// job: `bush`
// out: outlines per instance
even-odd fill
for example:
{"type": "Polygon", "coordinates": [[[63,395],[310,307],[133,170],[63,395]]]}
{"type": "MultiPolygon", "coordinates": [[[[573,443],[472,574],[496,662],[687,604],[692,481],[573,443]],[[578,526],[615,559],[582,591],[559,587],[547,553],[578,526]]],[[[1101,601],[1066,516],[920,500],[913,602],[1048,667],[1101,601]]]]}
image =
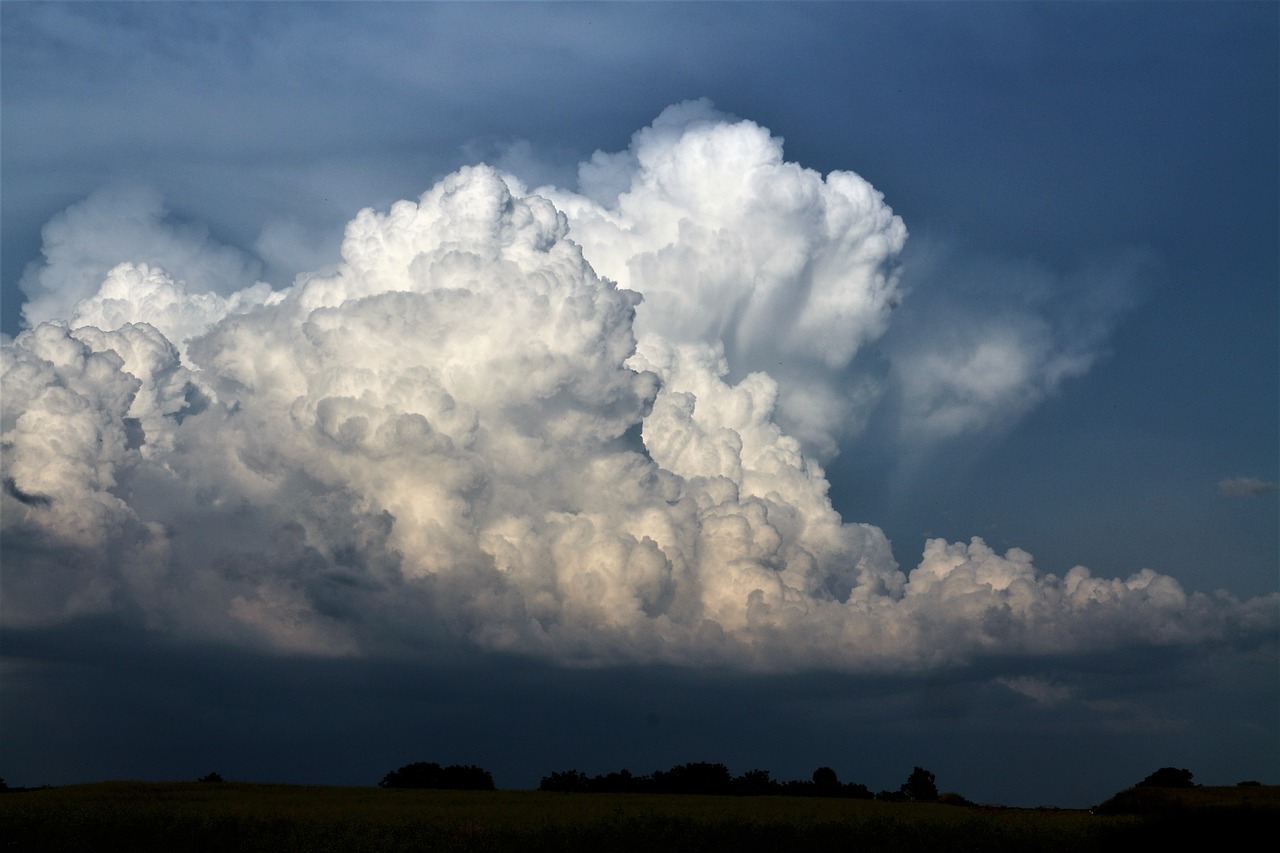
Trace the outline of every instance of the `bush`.
{"type": "Polygon", "coordinates": [[[947,792],[939,795],[938,802],[943,804],[950,805],[970,807],[977,805],[956,792],[947,792]]]}

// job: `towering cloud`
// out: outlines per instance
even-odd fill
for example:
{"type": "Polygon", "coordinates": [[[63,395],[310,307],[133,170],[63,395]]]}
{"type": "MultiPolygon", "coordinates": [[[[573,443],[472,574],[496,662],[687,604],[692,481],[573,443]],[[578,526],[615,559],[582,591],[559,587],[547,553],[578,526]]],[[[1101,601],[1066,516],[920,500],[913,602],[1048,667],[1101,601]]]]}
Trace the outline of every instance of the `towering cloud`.
{"type": "Polygon", "coordinates": [[[678,344],[709,345],[722,351],[729,376],[736,380],[754,371],[766,371],[781,380],[776,415],[786,430],[804,440],[810,453],[831,454],[846,423],[866,416],[855,408],[866,397],[850,387],[845,371],[860,348],[883,333],[900,295],[895,262],[907,238],[905,226],[871,185],[853,172],[834,172],[826,177],[783,159],[782,143],[758,125],[725,117],[704,100],[675,105],[634,137],[630,149],[613,155],[599,152],[579,169],[579,193],[538,189],[570,217],[573,236],[598,272],[647,298],[637,317],[636,333],[678,344]]]}
{"type": "Polygon", "coordinates": [[[582,167],[579,191],[527,190],[488,166],[460,169],[414,201],[362,212],[348,225],[339,267],[274,293],[233,272],[215,286],[165,271],[152,253],[117,258],[93,294],[72,278],[33,272],[44,288],[35,321],[62,304],[62,319],[40,323],[3,346],[5,622],[13,626],[55,623],[83,613],[113,612],[162,632],[332,655],[428,650],[456,642],[576,663],[665,662],[779,669],[820,666],[859,670],[945,665],[985,654],[1093,649],[1124,641],[1178,643],[1276,627],[1274,603],[1186,593],[1176,581],[1145,569],[1127,580],[1103,580],[1078,567],[1061,578],[1036,572],[1027,553],[933,539],[910,574],[899,571],[881,530],[838,517],[818,458],[862,399],[846,377],[859,349],[885,332],[900,294],[894,270],[906,231],[872,187],[851,172],[824,177],[783,160],[781,143],[761,128],[695,103],[670,108],[622,154],[598,155],[582,167]]]}

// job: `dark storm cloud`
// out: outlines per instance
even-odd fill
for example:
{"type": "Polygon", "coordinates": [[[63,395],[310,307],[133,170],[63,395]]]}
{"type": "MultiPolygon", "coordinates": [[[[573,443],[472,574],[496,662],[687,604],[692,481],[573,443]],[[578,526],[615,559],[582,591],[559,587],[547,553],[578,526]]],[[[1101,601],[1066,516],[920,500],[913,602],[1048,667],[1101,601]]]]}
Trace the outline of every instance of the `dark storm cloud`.
{"type": "Polygon", "coordinates": [[[388,658],[357,662],[307,658],[265,658],[228,647],[168,644],[120,623],[86,620],[56,631],[6,631],[3,747],[10,784],[45,784],[100,778],[194,778],[215,769],[227,778],[372,786],[386,771],[415,759],[480,764],[493,772],[500,788],[532,787],[551,770],[650,772],[690,760],[724,761],[736,773],[762,766],[778,778],[807,778],[816,766],[833,766],[844,780],[895,790],[914,764],[936,772],[940,786],[978,800],[1023,805],[1092,805],[1166,763],[1191,766],[1203,784],[1227,784],[1269,772],[1265,748],[1243,763],[1228,756],[1275,736],[1270,726],[1276,695],[1269,668],[1275,645],[1198,650],[1140,649],[1084,657],[1010,661],[921,678],[893,676],[853,678],[833,673],[768,676],[662,667],[570,671],[522,658],[489,655],[434,663],[388,658]],[[1035,680],[1057,686],[1067,698],[1045,705],[1010,687],[1035,680]]]}

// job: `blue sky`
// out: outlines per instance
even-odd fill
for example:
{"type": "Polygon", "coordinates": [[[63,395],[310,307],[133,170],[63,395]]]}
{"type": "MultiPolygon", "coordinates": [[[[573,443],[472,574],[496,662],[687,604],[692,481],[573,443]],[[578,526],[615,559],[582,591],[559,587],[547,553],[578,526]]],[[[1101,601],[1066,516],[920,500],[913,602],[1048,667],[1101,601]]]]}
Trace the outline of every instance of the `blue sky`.
{"type": "MultiPolygon", "coordinates": [[[[555,185],[557,207],[579,203],[578,166],[597,152],[622,152],[670,106],[705,97],[698,120],[740,132],[742,119],[780,139],[784,159],[821,174],[847,169],[871,184],[910,236],[890,258],[898,305],[846,362],[820,369],[797,347],[771,371],[785,394],[776,417],[824,467],[832,505],[844,520],[882,529],[903,574],[918,566],[927,538],[1029,551],[1041,576],[1086,565],[1096,578],[1127,578],[1146,568],[1210,599],[1219,588],[1242,601],[1277,593],[1280,402],[1280,117],[1280,17],[1274,4],[35,4],[3,3],[0,62],[0,326],[11,339],[41,320],[65,319],[119,261],[169,262],[174,277],[226,297],[257,280],[283,292],[299,274],[336,267],[344,228],[360,209],[416,198],[462,166],[487,161],[532,188],[555,185]],[[838,426],[813,426],[790,380],[849,404],[838,426]],[[995,344],[998,358],[938,386],[938,371],[995,344]],[[1028,372],[997,383],[1016,356],[1028,372]]],[[[10,453],[4,570],[6,671],[5,775],[12,785],[119,775],[222,775],[360,782],[414,759],[483,763],[511,787],[574,764],[588,773],[706,759],[804,777],[821,763],[874,788],[896,787],[916,763],[974,800],[1095,802],[1163,765],[1188,766],[1206,783],[1278,775],[1275,599],[1257,603],[1264,627],[1214,609],[1200,639],[1161,643],[1146,628],[1068,647],[1003,648],[947,665],[846,667],[819,651],[764,676],[731,658],[672,665],[673,657],[624,649],[594,669],[564,668],[564,652],[444,632],[438,647],[415,633],[403,648],[358,633],[359,655],[305,662],[210,629],[188,605],[169,610],[118,589],[102,607],[77,610],[30,593],[48,567],[79,562],[14,519],[48,506],[10,453]],[[196,715],[227,722],[217,752],[182,728],[165,734],[163,759],[106,743],[119,720],[196,715]],[[314,744],[378,719],[323,767],[310,764],[314,744]],[[75,750],[44,758],[29,747],[59,729],[84,733],[75,750]],[[80,719],[75,707],[99,702],[113,682],[128,684],[99,721],[80,719]],[[315,675],[292,690],[258,687],[297,664],[315,675]],[[1030,763],[1055,769],[1038,790],[1022,782],[1030,763]],[[457,731],[440,739],[411,733],[418,721],[457,731]],[[536,707],[538,723],[501,712],[502,707],[536,707]]],[[[246,553],[281,534],[224,516],[170,518],[149,479],[108,487],[140,523],[190,531],[170,546],[165,578],[183,573],[183,540],[246,553]]],[[[729,352],[728,383],[761,369],[772,343],[754,337],[729,352]]],[[[599,273],[620,281],[604,237],[595,248],[574,215],[568,229],[599,273]]],[[[637,278],[639,322],[660,329],[662,283],[637,278]]],[[[825,322],[812,339],[833,347],[851,329],[825,322]]],[[[652,363],[670,391],[685,375],[652,363]]],[[[6,430],[21,395],[7,386],[6,430]]],[[[187,366],[216,349],[194,345],[187,366]]]]}

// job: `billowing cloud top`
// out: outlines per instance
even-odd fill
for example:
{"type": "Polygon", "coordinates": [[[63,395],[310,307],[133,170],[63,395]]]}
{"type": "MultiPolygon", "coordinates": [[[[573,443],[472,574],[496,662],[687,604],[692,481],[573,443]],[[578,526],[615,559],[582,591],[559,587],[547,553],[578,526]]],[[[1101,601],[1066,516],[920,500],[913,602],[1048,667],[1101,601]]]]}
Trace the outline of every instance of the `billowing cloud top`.
{"type": "Polygon", "coordinates": [[[599,154],[582,167],[579,190],[527,189],[486,165],[460,169],[414,201],[362,212],[348,225],[339,268],[274,292],[237,272],[215,287],[200,282],[220,252],[177,253],[122,256],[93,293],[59,293],[56,258],[81,256],[66,244],[32,278],[41,296],[31,318],[66,309],[3,345],[5,624],[52,624],[83,614],[113,612],[168,633],[316,654],[422,652],[450,642],[537,655],[567,663],[667,662],[772,669],[831,667],[853,670],[933,667],[993,654],[1093,649],[1123,642],[1180,643],[1276,628],[1276,602],[1186,593],[1175,580],[1146,569],[1126,580],[1098,579],[1079,566],[1062,577],[1038,573],[1025,551],[997,554],[982,542],[928,541],[920,565],[904,575],[879,528],[840,519],[818,462],[853,405],[844,374],[861,346],[883,334],[900,294],[894,271],[907,231],[870,184],[848,171],[822,176],[783,160],[780,140],[697,102],[669,108],[621,154],[599,154]]]}
{"type": "Polygon", "coordinates": [[[611,155],[599,152],[580,167],[578,194],[544,186],[536,191],[569,215],[573,237],[597,270],[621,286],[643,293],[647,299],[634,324],[638,335],[678,344],[708,345],[722,352],[732,378],[763,370],[781,380],[774,416],[787,431],[804,441],[811,454],[830,455],[849,421],[866,415],[854,410],[859,397],[844,374],[860,347],[881,335],[900,296],[895,264],[908,233],[872,185],[852,172],[834,172],[826,177],[783,159],[782,142],[752,122],[732,120],[703,100],[669,107],[652,125],[635,134],[629,150],[611,155]]]}

